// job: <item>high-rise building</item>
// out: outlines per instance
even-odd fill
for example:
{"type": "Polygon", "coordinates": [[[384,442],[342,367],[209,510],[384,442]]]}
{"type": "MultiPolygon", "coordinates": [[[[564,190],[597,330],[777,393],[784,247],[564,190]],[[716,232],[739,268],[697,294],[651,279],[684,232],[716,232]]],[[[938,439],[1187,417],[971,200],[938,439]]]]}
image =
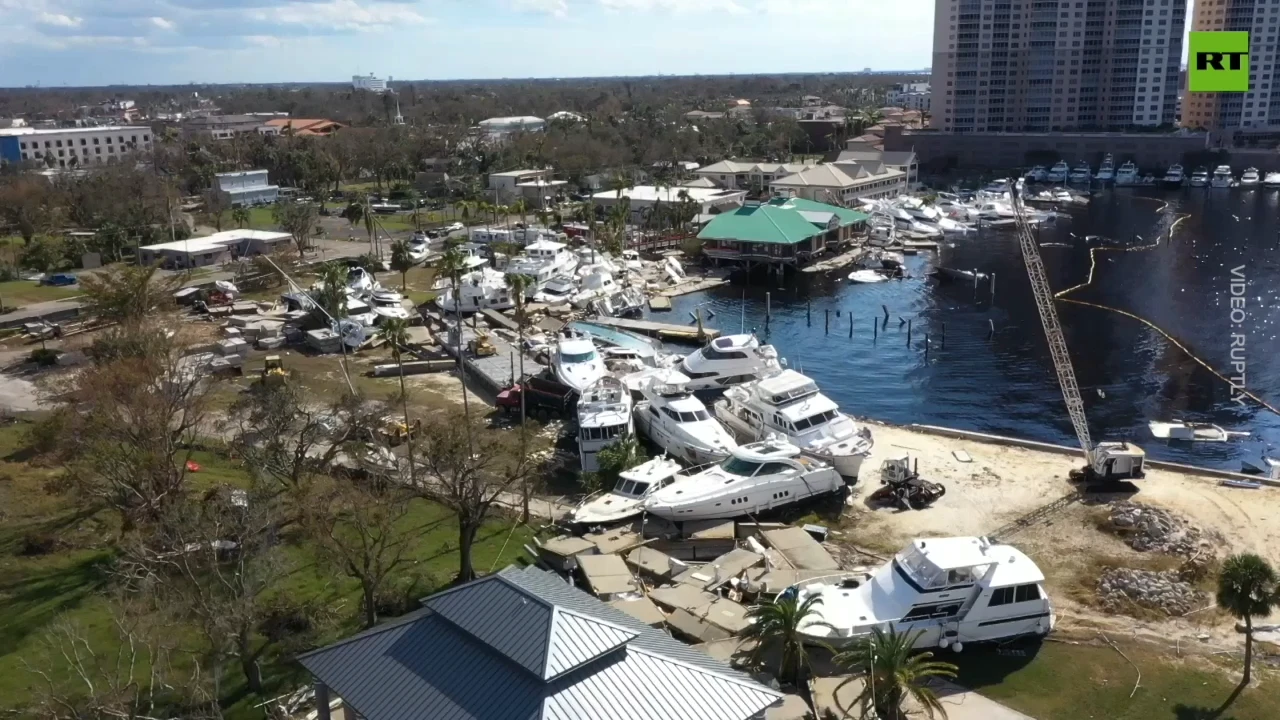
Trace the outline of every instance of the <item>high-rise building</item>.
{"type": "Polygon", "coordinates": [[[388,90],[387,80],[381,79],[371,74],[366,76],[358,75],[353,76],[352,81],[353,90],[364,90],[376,93],[382,93],[388,90]]]}
{"type": "Polygon", "coordinates": [[[1173,124],[1176,114],[1187,0],[936,0],[932,78],[932,127],[959,132],[1096,130],[1173,124]]]}
{"type": "Polygon", "coordinates": [[[1280,92],[1271,92],[1272,79],[1280,80],[1280,56],[1277,52],[1277,27],[1280,22],[1280,0],[1197,0],[1193,8],[1192,31],[1250,31],[1250,90],[1246,93],[1186,93],[1181,123],[1186,127],[1219,130],[1280,127],[1280,92]]]}

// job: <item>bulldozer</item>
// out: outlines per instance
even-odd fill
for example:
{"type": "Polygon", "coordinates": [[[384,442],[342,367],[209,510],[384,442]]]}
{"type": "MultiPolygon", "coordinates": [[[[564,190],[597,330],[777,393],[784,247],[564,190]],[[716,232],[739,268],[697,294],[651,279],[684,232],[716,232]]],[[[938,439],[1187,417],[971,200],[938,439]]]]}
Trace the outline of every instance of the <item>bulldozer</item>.
{"type": "Polygon", "coordinates": [[[285,369],[281,356],[277,355],[269,355],[264,358],[263,367],[260,374],[259,381],[262,387],[269,388],[274,388],[283,386],[291,376],[291,372],[285,369]]]}
{"type": "Polygon", "coordinates": [[[406,425],[402,419],[394,416],[388,416],[383,419],[382,425],[377,430],[378,440],[389,447],[398,446],[417,434],[421,428],[421,420],[416,420],[410,425],[406,425]]]}
{"type": "Polygon", "coordinates": [[[945,486],[921,479],[918,472],[918,463],[913,467],[911,460],[906,454],[898,454],[885,459],[881,468],[881,487],[872,494],[871,501],[896,505],[903,510],[918,510],[926,507],[945,494],[945,486]]]}
{"type": "Polygon", "coordinates": [[[488,334],[484,333],[479,333],[476,337],[468,342],[468,350],[476,357],[487,357],[497,354],[497,348],[490,342],[488,334]]]}

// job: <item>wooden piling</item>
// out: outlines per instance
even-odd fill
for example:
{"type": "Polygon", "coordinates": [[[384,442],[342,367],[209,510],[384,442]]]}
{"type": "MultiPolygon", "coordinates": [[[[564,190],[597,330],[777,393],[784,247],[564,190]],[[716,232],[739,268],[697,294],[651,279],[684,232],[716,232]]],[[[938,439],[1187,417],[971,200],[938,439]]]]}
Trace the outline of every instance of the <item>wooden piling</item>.
{"type": "Polygon", "coordinates": [[[811,300],[807,300],[806,305],[806,316],[807,326],[811,328],[811,300]]]}
{"type": "Polygon", "coordinates": [[[830,309],[824,309],[824,335],[829,334],[830,316],[830,309]]]}
{"type": "Polygon", "coordinates": [[[994,336],[995,329],[994,331],[994,321],[991,319],[989,319],[989,330],[988,341],[994,336]]]}
{"type": "Polygon", "coordinates": [[[873,318],[873,343],[878,340],[878,335],[879,323],[873,318]]]}
{"type": "Polygon", "coordinates": [[[946,350],[945,349],[946,327],[946,323],[941,323],[941,336],[940,349],[946,350]]]}
{"type": "Polygon", "coordinates": [[[912,332],[912,321],[908,319],[907,324],[907,344],[910,345],[912,332]]]}
{"type": "Polygon", "coordinates": [[[767,331],[770,325],[771,315],[771,293],[766,292],[766,320],[765,327],[767,331]]]}
{"type": "Polygon", "coordinates": [[[884,312],[884,317],[886,320],[889,318],[890,314],[887,308],[887,305],[882,304],[883,314],[884,312]]]}
{"type": "Polygon", "coordinates": [[[849,318],[849,338],[853,338],[854,323],[854,319],[852,313],[848,316],[849,318]]]}
{"type": "Polygon", "coordinates": [[[994,272],[990,274],[989,279],[990,299],[993,303],[994,300],[995,288],[995,282],[996,276],[994,272]]]}
{"type": "Polygon", "coordinates": [[[924,348],[926,361],[928,358],[930,347],[930,336],[927,332],[926,334],[924,348]]]}

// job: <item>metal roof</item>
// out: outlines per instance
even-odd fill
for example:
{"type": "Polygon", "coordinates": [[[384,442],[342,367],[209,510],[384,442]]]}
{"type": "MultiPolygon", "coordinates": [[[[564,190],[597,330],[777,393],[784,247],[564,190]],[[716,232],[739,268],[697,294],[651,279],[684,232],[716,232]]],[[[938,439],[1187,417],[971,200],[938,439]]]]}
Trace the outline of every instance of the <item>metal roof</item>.
{"type": "Polygon", "coordinates": [[[367,720],[515,720],[605,718],[636,720],[746,720],[780,700],[780,695],[723,664],[536,568],[512,569],[426,599],[423,610],[300,657],[302,664],[367,720]],[[532,619],[547,636],[541,646],[523,626],[532,619]],[[546,653],[544,666],[531,671],[539,652],[546,653]],[[479,638],[477,632],[501,644],[502,650],[479,638]],[[502,633],[519,636],[519,640],[496,638],[502,633]],[[495,630],[482,627],[481,618],[495,630]]]}

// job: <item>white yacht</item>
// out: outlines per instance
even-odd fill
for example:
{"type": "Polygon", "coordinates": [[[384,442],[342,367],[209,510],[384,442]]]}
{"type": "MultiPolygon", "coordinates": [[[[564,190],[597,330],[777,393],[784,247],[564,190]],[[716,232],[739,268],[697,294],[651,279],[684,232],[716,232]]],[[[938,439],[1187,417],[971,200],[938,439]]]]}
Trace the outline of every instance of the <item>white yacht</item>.
{"type": "Polygon", "coordinates": [[[1184,168],[1179,164],[1174,164],[1167,169],[1166,173],[1162,179],[1162,184],[1167,187],[1181,187],[1185,179],[1184,168]]]}
{"type": "Polygon", "coordinates": [[[718,421],[713,418],[703,403],[688,390],[688,378],[673,368],[652,373],[640,388],[641,399],[635,405],[635,425],[640,432],[669,455],[694,466],[717,462],[726,458],[737,443],[718,421]]]}
{"type": "Polygon", "coordinates": [[[564,329],[557,337],[557,341],[551,354],[551,366],[556,379],[562,384],[581,394],[599,379],[607,374],[607,369],[601,356],[589,335],[564,329]]]}
{"type": "Polygon", "coordinates": [[[947,648],[960,653],[965,643],[1003,641],[1026,636],[1045,636],[1054,629],[1056,618],[1044,586],[1044,574],[1029,557],[1016,548],[975,537],[916,539],[886,564],[860,578],[819,578],[801,583],[783,591],[801,603],[812,597],[819,597],[812,614],[800,622],[799,631],[806,641],[838,648],[846,648],[872,634],[873,629],[918,633],[915,649],[947,648]]]}
{"type": "Polygon", "coordinates": [[[1131,186],[1137,184],[1139,179],[1139,168],[1131,161],[1127,161],[1120,166],[1115,175],[1114,182],[1115,186],[1131,186]]]}
{"type": "Polygon", "coordinates": [[[1024,176],[1030,182],[1043,182],[1047,179],[1048,173],[1047,169],[1041,165],[1036,165],[1024,176]]]}
{"type": "Polygon", "coordinates": [[[1112,182],[1115,178],[1115,174],[1113,156],[1108,153],[1105,156],[1099,168],[1098,172],[1094,175],[1093,179],[1103,183],[1107,183],[1112,182]]]}
{"type": "Polygon", "coordinates": [[[503,273],[483,266],[478,270],[462,275],[459,284],[459,298],[455,301],[453,287],[446,287],[437,299],[437,305],[443,310],[450,312],[473,312],[485,309],[503,310],[513,307],[514,303],[503,273]]]}
{"type": "Polygon", "coordinates": [[[570,302],[578,290],[578,281],[573,275],[563,273],[555,276],[545,283],[543,287],[533,295],[533,301],[550,305],[559,305],[570,302]]]}
{"type": "Polygon", "coordinates": [[[691,391],[712,390],[722,390],[730,386],[758,379],[781,369],[776,349],[770,345],[761,345],[754,334],[724,336],[717,338],[685,358],[680,365],[680,371],[690,379],[688,386],[691,391]]]}
{"type": "Polygon", "coordinates": [[[1093,174],[1091,168],[1087,162],[1081,161],[1071,172],[1068,178],[1068,183],[1079,184],[1090,184],[1093,174]]]}
{"type": "Polygon", "coordinates": [[[370,298],[370,304],[379,321],[389,318],[408,320],[412,314],[404,306],[405,298],[401,293],[392,289],[381,288],[373,292],[370,298]]]}
{"type": "Polygon", "coordinates": [[[609,492],[590,496],[572,512],[569,519],[572,523],[585,526],[619,523],[639,515],[644,509],[644,501],[652,494],[674,482],[685,479],[678,474],[683,470],[680,464],[666,457],[658,457],[621,473],[615,487],[609,492]]]}
{"type": "Polygon", "coordinates": [[[1058,183],[1066,181],[1070,172],[1070,168],[1066,161],[1060,160],[1051,167],[1046,176],[1045,180],[1050,183],[1058,183]]]}
{"type": "Polygon", "coordinates": [[[1245,169],[1240,179],[1239,184],[1242,187],[1250,187],[1257,186],[1260,181],[1260,175],[1258,169],[1253,167],[1245,169]]]}
{"type": "Polygon", "coordinates": [[[619,290],[619,286],[615,281],[611,273],[603,269],[596,269],[581,278],[578,291],[574,294],[571,301],[575,308],[584,308],[596,299],[610,296],[619,290]]]}
{"type": "Polygon", "coordinates": [[[378,316],[369,304],[357,297],[353,296],[348,296],[346,300],[346,319],[356,322],[365,327],[370,327],[376,324],[378,316]]]}
{"type": "Polygon", "coordinates": [[[1208,168],[1200,167],[1193,172],[1188,182],[1190,187],[1206,187],[1209,183],[1209,173],[1207,169],[1208,168]]]}
{"type": "Polygon", "coordinates": [[[351,295],[362,297],[366,296],[379,286],[373,275],[362,267],[356,266],[349,268],[346,287],[346,292],[351,295]]]}
{"type": "Polygon", "coordinates": [[[855,482],[862,462],[871,451],[873,444],[869,428],[861,427],[846,415],[840,412],[837,404],[819,391],[817,384],[810,378],[796,371],[788,369],[761,380],[731,388],[715,406],[716,417],[742,441],[760,440],[777,433],[808,454],[831,464],[838,473],[855,482]]]}
{"type": "Polygon", "coordinates": [[[1210,183],[1211,188],[1228,188],[1232,186],[1234,180],[1230,166],[1224,165],[1219,165],[1214,171],[1210,183]]]}
{"type": "Polygon", "coordinates": [[[462,264],[462,272],[471,272],[489,263],[488,258],[484,255],[485,249],[481,244],[467,242],[458,245],[453,249],[461,256],[462,264]]]}
{"type": "Polygon", "coordinates": [[[1280,188],[1280,172],[1268,172],[1263,179],[1263,185],[1268,188],[1280,188]]]}
{"type": "Polygon", "coordinates": [[[772,439],[734,448],[727,459],[688,478],[651,494],[644,504],[646,512],[673,521],[724,519],[758,513],[819,496],[842,492],[844,484],[839,474],[826,463],[802,455],[800,449],[783,441],[772,439]]]}
{"type": "Polygon", "coordinates": [[[643,261],[638,250],[629,249],[621,251],[621,262],[624,270],[638,272],[642,270],[644,265],[643,261]]]}
{"type": "Polygon", "coordinates": [[[578,426],[578,443],[582,472],[595,472],[599,470],[597,455],[602,448],[631,436],[633,431],[631,395],[621,381],[611,376],[605,375],[600,377],[582,392],[577,404],[578,426]]]}
{"type": "Polygon", "coordinates": [[[518,274],[534,278],[525,292],[530,299],[553,278],[563,273],[571,273],[578,267],[578,257],[568,250],[564,244],[544,239],[540,239],[525,246],[523,253],[510,261],[504,271],[509,275],[518,274]]]}

